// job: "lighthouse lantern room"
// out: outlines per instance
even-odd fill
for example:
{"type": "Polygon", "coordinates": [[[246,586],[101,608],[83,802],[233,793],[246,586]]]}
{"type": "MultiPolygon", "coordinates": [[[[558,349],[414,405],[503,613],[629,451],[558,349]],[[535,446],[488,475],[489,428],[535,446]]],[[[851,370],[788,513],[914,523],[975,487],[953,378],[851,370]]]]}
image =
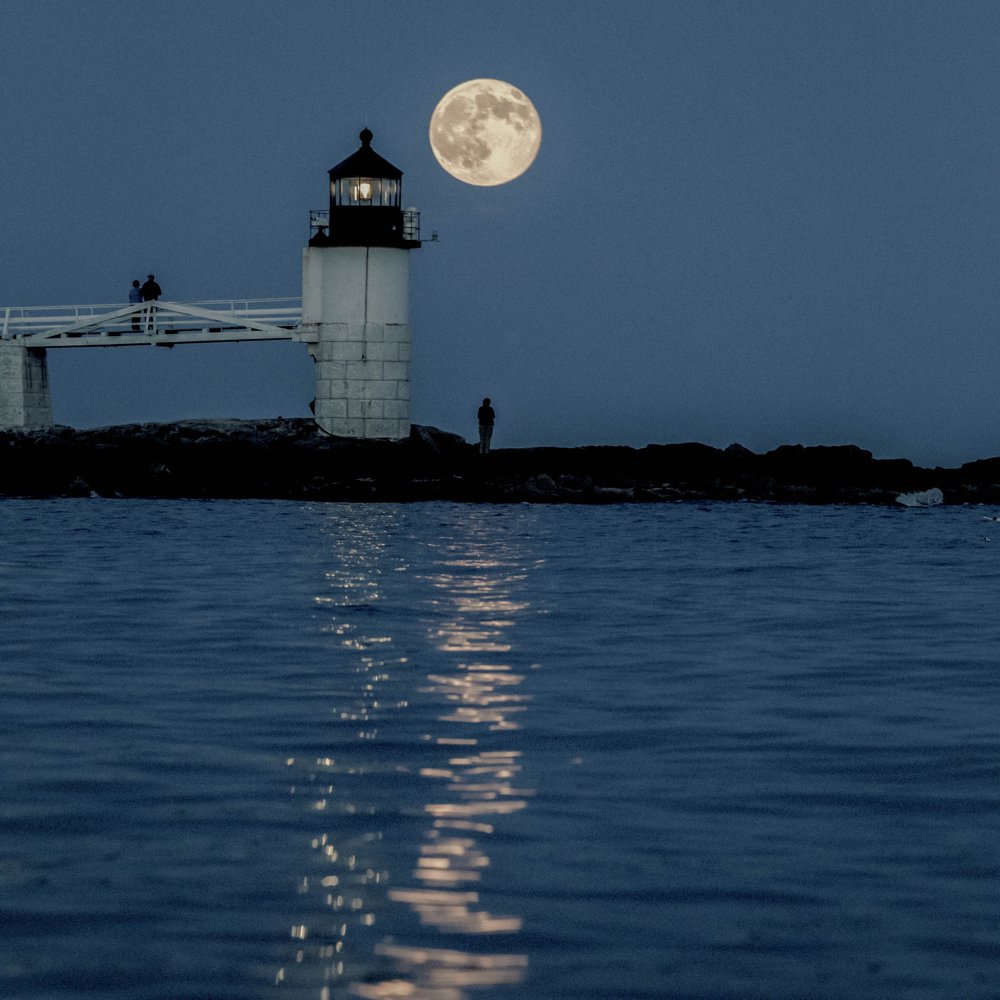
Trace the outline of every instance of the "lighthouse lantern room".
{"type": "Polygon", "coordinates": [[[420,246],[417,212],[401,208],[402,172],[370,147],[373,135],[366,127],[360,134],[361,148],[331,169],[328,219],[312,212],[314,230],[303,256],[303,325],[315,325],[317,332],[313,353],[316,366],[315,415],[318,425],[330,434],[347,437],[398,439],[408,437],[410,429],[410,370],[411,348],[408,312],[409,251],[420,246]]]}

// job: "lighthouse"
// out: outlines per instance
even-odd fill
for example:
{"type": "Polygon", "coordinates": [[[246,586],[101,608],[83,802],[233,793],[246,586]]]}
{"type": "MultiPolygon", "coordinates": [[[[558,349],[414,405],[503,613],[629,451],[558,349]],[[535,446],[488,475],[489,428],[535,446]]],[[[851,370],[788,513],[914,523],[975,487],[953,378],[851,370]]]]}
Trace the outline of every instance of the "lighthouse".
{"type": "Polygon", "coordinates": [[[302,325],[317,332],[311,348],[316,366],[315,418],[320,428],[338,437],[398,439],[409,437],[411,343],[408,310],[409,251],[420,247],[418,212],[402,209],[402,172],[372,149],[372,132],[366,128],[360,133],[361,147],[330,170],[329,212],[312,212],[311,226],[315,231],[303,253],[302,325]]]}

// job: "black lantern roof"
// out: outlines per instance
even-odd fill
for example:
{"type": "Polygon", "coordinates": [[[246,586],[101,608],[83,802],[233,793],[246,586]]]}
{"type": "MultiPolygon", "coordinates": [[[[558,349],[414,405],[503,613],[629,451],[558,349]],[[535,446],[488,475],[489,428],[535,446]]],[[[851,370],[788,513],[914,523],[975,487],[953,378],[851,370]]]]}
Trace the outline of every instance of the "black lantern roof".
{"type": "Polygon", "coordinates": [[[330,180],[351,177],[377,177],[400,180],[402,176],[402,172],[370,147],[373,134],[367,127],[358,134],[362,144],[361,148],[329,170],[330,180]]]}

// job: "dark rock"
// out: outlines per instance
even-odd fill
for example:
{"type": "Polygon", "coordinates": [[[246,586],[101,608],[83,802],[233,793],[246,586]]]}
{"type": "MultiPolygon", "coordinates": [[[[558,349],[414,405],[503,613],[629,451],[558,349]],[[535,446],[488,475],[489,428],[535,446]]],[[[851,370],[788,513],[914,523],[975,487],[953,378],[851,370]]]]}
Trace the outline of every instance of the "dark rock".
{"type": "Polygon", "coordinates": [[[640,449],[620,446],[502,449],[483,456],[460,436],[431,427],[414,426],[405,441],[363,441],[327,436],[310,418],[269,420],[191,420],[165,424],[131,424],[77,431],[63,426],[34,430],[0,430],[0,496],[72,496],[274,498],[340,501],[424,501],[587,503],[675,502],[689,500],[752,500],[788,503],[895,503],[897,495],[940,487],[947,502],[1000,503],[1000,458],[972,462],[957,470],[917,468],[905,459],[879,460],[857,446],[811,447],[787,444],[760,456],[736,443],[722,451],[699,443],[652,444],[640,449]]]}
{"type": "Polygon", "coordinates": [[[961,466],[960,472],[970,482],[982,484],[1000,484],[1000,457],[967,462],[961,466]]]}

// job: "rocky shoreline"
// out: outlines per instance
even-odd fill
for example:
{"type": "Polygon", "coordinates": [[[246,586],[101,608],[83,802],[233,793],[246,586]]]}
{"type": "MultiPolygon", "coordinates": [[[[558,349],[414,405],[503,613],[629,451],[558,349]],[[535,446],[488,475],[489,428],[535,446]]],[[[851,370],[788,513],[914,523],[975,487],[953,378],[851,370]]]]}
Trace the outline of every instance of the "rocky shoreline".
{"type": "Polygon", "coordinates": [[[0,497],[44,498],[77,496],[215,499],[234,498],[401,502],[436,500],[489,503],[532,502],[602,504],[612,503],[741,500],[812,504],[899,504],[899,496],[940,489],[944,503],[1000,503],[1000,458],[986,459],[951,469],[917,467],[905,459],[874,459],[871,453],[853,445],[807,447],[789,444],[758,455],[736,444],[721,450],[697,443],[559,448],[500,449],[484,457],[460,436],[416,425],[407,441],[361,441],[325,436],[310,418],[270,420],[197,420],[76,430],[66,427],[0,430],[0,497]]]}

